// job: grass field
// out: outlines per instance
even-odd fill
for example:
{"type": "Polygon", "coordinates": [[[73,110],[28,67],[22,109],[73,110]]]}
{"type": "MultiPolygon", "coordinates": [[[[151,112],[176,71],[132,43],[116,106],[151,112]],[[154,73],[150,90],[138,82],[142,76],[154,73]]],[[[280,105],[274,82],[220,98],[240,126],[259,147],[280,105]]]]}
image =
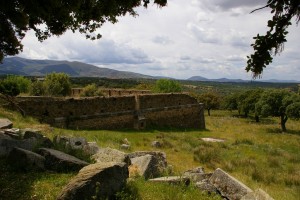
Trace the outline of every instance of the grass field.
{"type": "MultiPolygon", "coordinates": [[[[57,135],[84,136],[89,141],[96,141],[100,147],[110,147],[118,149],[123,139],[127,138],[132,145],[129,151],[148,150],[158,150],[166,152],[168,162],[173,168],[174,174],[179,175],[186,170],[202,165],[208,173],[220,167],[253,189],[261,188],[270,194],[274,199],[285,200],[299,199],[300,195],[300,121],[287,120],[287,133],[281,133],[278,118],[271,118],[261,119],[261,123],[256,123],[253,119],[237,117],[235,112],[219,111],[212,111],[211,116],[206,116],[206,130],[154,130],[136,131],[132,130],[116,131],[107,131],[103,130],[93,131],[86,130],[82,131],[51,128],[47,125],[42,125],[32,118],[23,118],[17,114],[0,108],[0,117],[6,117],[14,121],[14,127],[40,129],[51,138],[57,135]],[[202,141],[202,137],[208,137],[224,139],[225,143],[210,143],[202,141]],[[159,149],[151,148],[151,142],[155,140],[162,142],[163,146],[159,149]]],[[[0,199],[54,199],[62,188],[74,174],[36,173],[21,174],[11,173],[4,160],[0,159],[0,199]]],[[[127,189],[120,195],[120,199],[219,199],[217,197],[209,196],[198,191],[192,187],[156,185],[139,180],[129,184],[127,189]]]]}

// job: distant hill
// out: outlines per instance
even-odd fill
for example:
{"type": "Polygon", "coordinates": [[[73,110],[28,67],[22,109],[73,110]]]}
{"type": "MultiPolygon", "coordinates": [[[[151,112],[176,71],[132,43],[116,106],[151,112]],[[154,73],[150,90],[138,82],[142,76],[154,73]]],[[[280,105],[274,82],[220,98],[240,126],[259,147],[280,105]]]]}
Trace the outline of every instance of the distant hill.
{"type": "Polygon", "coordinates": [[[107,68],[103,68],[92,65],[79,62],[60,61],[48,60],[36,60],[26,59],[17,57],[4,58],[3,64],[0,64],[0,74],[12,74],[28,76],[43,76],[49,73],[56,72],[62,72],[74,77],[97,77],[116,78],[120,79],[125,78],[154,78],[154,77],[146,75],[130,72],[124,71],[120,71],[107,68]]]}
{"type": "Polygon", "coordinates": [[[245,80],[239,79],[229,79],[225,78],[215,79],[208,79],[201,76],[194,76],[189,78],[186,80],[195,81],[204,81],[219,82],[250,82],[245,80]]]}
{"type": "Polygon", "coordinates": [[[275,79],[263,80],[251,80],[233,79],[222,78],[216,79],[208,79],[204,77],[200,76],[194,76],[189,78],[186,80],[193,81],[202,81],[219,82],[227,82],[236,83],[253,82],[257,82],[280,83],[300,83],[300,81],[292,80],[279,80],[275,79]]]}

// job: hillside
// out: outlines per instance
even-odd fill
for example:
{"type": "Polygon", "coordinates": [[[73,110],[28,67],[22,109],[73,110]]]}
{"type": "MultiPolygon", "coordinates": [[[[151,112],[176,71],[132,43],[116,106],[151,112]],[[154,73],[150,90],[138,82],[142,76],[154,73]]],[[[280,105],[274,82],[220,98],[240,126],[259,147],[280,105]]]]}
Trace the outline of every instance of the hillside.
{"type": "Polygon", "coordinates": [[[96,77],[117,78],[153,78],[149,76],[132,72],[120,71],[107,68],[102,68],[92,65],[79,62],[60,61],[48,60],[33,60],[17,57],[4,58],[3,64],[0,64],[0,74],[12,74],[30,76],[43,76],[49,73],[54,72],[61,72],[66,73],[74,77],[96,77]]]}

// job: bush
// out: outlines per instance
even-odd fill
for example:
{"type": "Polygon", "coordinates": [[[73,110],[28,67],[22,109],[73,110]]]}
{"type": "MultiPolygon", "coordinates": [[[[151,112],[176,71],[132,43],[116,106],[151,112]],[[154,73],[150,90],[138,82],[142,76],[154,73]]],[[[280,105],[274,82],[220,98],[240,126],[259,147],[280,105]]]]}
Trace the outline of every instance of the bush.
{"type": "Polygon", "coordinates": [[[71,92],[71,85],[70,80],[68,75],[64,73],[51,73],[53,74],[48,74],[45,78],[45,80],[44,85],[46,94],[50,96],[66,96],[70,94],[71,92]]]}
{"type": "Polygon", "coordinates": [[[179,82],[173,80],[165,79],[159,79],[161,80],[157,80],[154,87],[154,92],[163,93],[182,92],[182,88],[179,82]]]}
{"type": "Polygon", "coordinates": [[[32,82],[28,79],[22,76],[18,76],[10,75],[5,79],[0,82],[0,93],[5,94],[11,96],[16,96],[21,93],[27,93],[29,90],[31,83],[32,82]]]}
{"type": "Polygon", "coordinates": [[[43,96],[45,93],[45,88],[43,82],[39,81],[35,81],[37,82],[33,82],[30,89],[30,95],[35,96],[43,96]]]}
{"type": "Polygon", "coordinates": [[[91,84],[87,85],[87,86],[83,88],[82,94],[80,96],[84,97],[99,96],[103,96],[102,92],[100,91],[96,85],[97,84],[91,84]]]}

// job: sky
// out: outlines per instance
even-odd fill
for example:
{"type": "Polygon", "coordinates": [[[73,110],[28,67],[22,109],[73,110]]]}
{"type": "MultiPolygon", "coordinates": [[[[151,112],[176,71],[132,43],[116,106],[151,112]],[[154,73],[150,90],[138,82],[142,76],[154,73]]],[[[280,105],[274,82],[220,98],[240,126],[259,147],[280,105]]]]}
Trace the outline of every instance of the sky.
{"type": "MultiPolygon", "coordinates": [[[[24,51],[18,56],[31,59],[43,59],[77,61],[83,62],[103,67],[124,71],[128,71],[155,76],[166,76],[179,79],[186,79],[192,76],[200,76],[208,78],[225,78],[250,80],[253,74],[245,72],[246,62],[246,56],[252,54],[253,50],[250,45],[254,42],[253,37],[258,34],[264,34],[267,30],[267,21],[272,17],[269,9],[263,9],[250,14],[252,10],[263,6],[268,1],[254,0],[192,0],[188,1],[178,0],[169,0],[167,7],[159,8],[152,3],[147,9],[141,7],[137,9],[138,17],[127,16],[119,18],[119,22],[115,24],[106,24],[98,31],[102,36],[101,40],[94,41],[86,40],[84,35],[67,31],[64,35],[57,37],[52,37],[41,43],[36,38],[33,31],[29,31],[23,41],[24,51]]],[[[292,20],[293,26],[289,27],[288,41],[285,45],[282,53],[274,58],[273,63],[264,70],[262,79],[300,80],[300,55],[299,28],[292,20]]]]}

